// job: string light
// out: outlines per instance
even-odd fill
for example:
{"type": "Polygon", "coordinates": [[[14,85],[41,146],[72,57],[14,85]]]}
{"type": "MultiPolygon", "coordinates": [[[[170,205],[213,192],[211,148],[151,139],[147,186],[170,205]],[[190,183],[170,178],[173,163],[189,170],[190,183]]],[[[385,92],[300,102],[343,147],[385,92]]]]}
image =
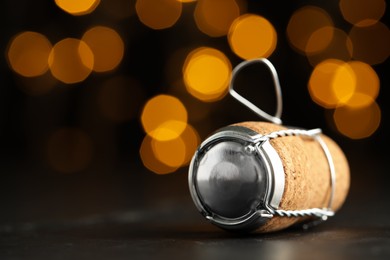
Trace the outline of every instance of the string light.
{"type": "Polygon", "coordinates": [[[172,96],[166,95],[158,95],[149,100],[145,105],[142,112],[141,119],[142,125],[146,133],[154,139],[162,141],[166,141],[170,140],[175,139],[185,130],[187,123],[187,111],[185,107],[180,100],[172,96]]]}
{"type": "Polygon", "coordinates": [[[68,13],[76,16],[85,15],[90,13],[94,11],[99,4],[101,0],[55,0],[56,5],[63,10],[68,13]]]}
{"type": "MultiPolygon", "coordinates": [[[[351,40],[345,32],[337,28],[333,28],[333,36],[331,40],[324,49],[318,52],[311,53],[307,53],[307,58],[311,65],[314,66],[323,61],[327,59],[338,59],[343,61],[347,61],[351,60],[354,47],[351,40]]],[[[327,26],[320,30],[320,32],[326,30],[327,26]]],[[[308,44],[311,43],[310,39],[308,44]]]]}
{"type": "Polygon", "coordinates": [[[43,35],[36,32],[27,31],[18,34],[11,40],[7,52],[7,58],[11,69],[12,69],[17,73],[25,77],[34,77],[42,75],[48,70],[48,58],[50,53],[52,49],[52,46],[48,39],[43,35]]]}
{"type": "Polygon", "coordinates": [[[200,138],[198,133],[195,128],[194,129],[191,125],[187,124],[187,126],[180,137],[181,137],[185,145],[185,155],[184,160],[182,166],[185,166],[189,164],[191,160],[193,155],[200,144],[200,138]]]}
{"type": "Polygon", "coordinates": [[[139,18],[142,23],[149,27],[153,29],[165,29],[170,27],[174,25],[180,17],[182,10],[182,2],[175,0],[161,0],[157,1],[153,0],[137,0],[136,5],[136,11],[139,18]]]}
{"type": "Polygon", "coordinates": [[[349,36],[352,42],[353,46],[353,50],[352,55],[354,59],[359,60],[372,65],[383,63],[390,55],[390,31],[386,25],[380,22],[376,22],[373,26],[363,27],[354,26],[349,33],[349,36]]]}
{"type": "Polygon", "coordinates": [[[49,64],[50,70],[53,76],[59,80],[65,83],[69,84],[76,83],[80,82],[84,80],[88,77],[92,70],[94,65],[94,57],[92,52],[88,45],[83,41],[77,39],[71,38],[67,38],[57,43],[53,48],[49,56],[49,64]]]}
{"type": "Polygon", "coordinates": [[[369,65],[363,62],[357,61],[352,61],[347,63],[353,71],[354,75],[356,79],[356,85],[355,90],[352,96],[347,100],[346,104],[347,106],[356,108],[369,106],[373,102],[374,102],[377,97],[379,93],[380,85],[380,81],[378,76],[374,69],[369,65]]]}
{"type": "Polygon", "coordinates": [[[166,174],[174,172],[179,168],[188,165],[191,159],[193,154],[199,145],[200,141],[199,135],[191,125],[187,125],[184,131],[177,138],[166,141],[157,140],[149,136],[145,137],[141,145],[140,154],[144,166],[156,174],[166,174]]]}
{"type": "Polygon", "coordinates": [[[178,137],[167,141],[163,141],[152,139],[152,147],[155,157],[161,162],[170,167],[174,168],[178,168],[184,164],[185,158],[185,150],[186,148],[182,138],[178,137]]]}
{"type": "Polygon", "coordinates": [[[330,59],[322,62],[315,67],[310,77],[308,86],[310,95],[315,102],[325,108],[335,108],[341,103],[345,103],[354,93],[356,86],[356,77],[349,65],[341,60],[330,59]]]}
{"type": "Polygon", "coordinates": [[[357,108],[353,108],[348,106],[344,106],[336,108],[334,112],[333,117],[335,124],[339,132],[348,137],[352,139],[359,139],[366,138],[372,135],[378,128],[380,124],[381,118],[381,112],[380,108],[377,103],[373,101],[367,106],[357,108]]]}
{"type": "Polygon", "coordinates": [[[228,36],[228,40],[231,48],[235,54],[244,59],[250,59],[264,57],[268,57],[272,54],[276,47],[277,39],[277,34],[272,24],[265,18],[261,16],[250,14],[246,14],[237,18],[231,25],[228,36]]]}
{"type": "Polygon", "coordinates": [[[179,167],[171,167],[163,163],[157,159],[155,155],[152,147],[152,143],[153,139],[149,136],[145,136],[141,145],[140,150],[140,155],[143,165],[148,169],[153,172],[157,174],[166,174],[171,173],[176,171],[179,167]]]}
{"type": "Polygon", "coordinates": [[[326,49],[330,44],[332,41],[334,36],[335,28],[331,26],[324,26],[315,31],[310,35],[308,40],[304,49],[304,51],[307,55],[311,55],[319,53],[326,49]]]}
{"type": "Polygon", "coordinates": [[[94,61],[93,70],[96,72],[104,72],[112,70],[116,68],[121,61],[123,57],[124,53],[124,44],[119,34],[114,30],[108,27],[102,26],[95,26],[84,33],[82,39],[89,47],[93,53],[94,57],[94,61]]]}
{"type": "Polygon", "coordinates": [[[227,93],[227,89],[231,73],[231,66],[230,62],[224,54],[216,49],[206,47],[202,47],[194,50],[188,55],[183,66],[183,78],[187,89],[189,93],[200,100],[208,102],[219,100],[227,93]]]}
{"type": "Polygon", "coordinates": [[[227,34],[231,24],[240,14],[240,10],[238,5],[235,0],[215,0],[211,1],[207,0],[199,0],[196,6],[194,16],[196,23],[199,29],[204,33],[212,37],[217,37],[222,36],[227,34]]]}
{"type": "Polygon", "coordinates": [[[370,26],[378,22],[384,14],[386,9],[386,2],[383,0],[369,0],[371,1],[363,0],[340,0],[339,5],[342,14],[345,20],[354,25],[361,27],[370,26]]]}
{"type": "Polygon", "coordinates": [[[310,6],[305,6],[294,12],[289,21],[287,28],[287,37],[292,47],[296,50],[304,54],[309,54],[318,52],[326,48],[333,39],[333,32],[332,28],[334,27],[333,21],[327,12],[318,7],[310,6]]]}

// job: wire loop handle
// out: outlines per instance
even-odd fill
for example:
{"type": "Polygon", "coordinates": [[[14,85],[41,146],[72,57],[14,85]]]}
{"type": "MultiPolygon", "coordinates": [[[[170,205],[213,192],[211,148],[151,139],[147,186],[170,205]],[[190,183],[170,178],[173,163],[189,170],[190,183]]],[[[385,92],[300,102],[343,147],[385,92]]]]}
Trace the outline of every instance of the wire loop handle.
{"type": "Polygon", "coordinates": [[[259,116],[273,123],[278,124],[282,124],[281,118],[282,110],[282,94],[278,76],[277,72],[275,68],[269,60],[265,58],[259,58],[261,59],[256,59],[244,61],[239,64],[234,68],[232,72],[232,76],[229,87],[229,92],[231,96],[247,107],[254,112],[259,116]],[[274,116],[267,113],[239,94],[239,93],[234,90],[234,83],[237,76],[240,71],[245,67],[254,63],[263,63],[267,66],[271,73],[273,79],[274,87],[276,95],[276,111],[274,116]]]}

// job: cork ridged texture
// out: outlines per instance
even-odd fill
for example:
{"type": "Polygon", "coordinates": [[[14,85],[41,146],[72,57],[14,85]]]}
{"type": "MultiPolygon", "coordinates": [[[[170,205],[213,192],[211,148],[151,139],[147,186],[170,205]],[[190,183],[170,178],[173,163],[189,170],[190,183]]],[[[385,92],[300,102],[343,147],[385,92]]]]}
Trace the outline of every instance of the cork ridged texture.
{"type": "MultiPolygon", "coordinates": [[[[282,161],[285,174],[285,187],[282,199],[278,209],[289,210],[299,210],[313,208],[320,208],[327,207],[330,195],[330,173],[328,161],[319,143],[313,139],[297,136],[288,136],[270,140],[271,144],[279,155],[282,161]]],[[[328,147],[334,162],[336,177],[336,184],[332,208],[335,212],[341,207],[347,196],[350,183],[350,175],[348,163],[344,154],[340,148],[335,142],[325,135],[321,135],[321,137],[328,147]]],[[[299,217],[283,217],[275,216],[258,229],[257,232],[268,232],[280,230],[300,222],[307,221],[307,218],[299,217]]],[[[245,122],[234,125],[246,127],[263,135],[288,128],[282,126],[263,122],[245,122]]]]}

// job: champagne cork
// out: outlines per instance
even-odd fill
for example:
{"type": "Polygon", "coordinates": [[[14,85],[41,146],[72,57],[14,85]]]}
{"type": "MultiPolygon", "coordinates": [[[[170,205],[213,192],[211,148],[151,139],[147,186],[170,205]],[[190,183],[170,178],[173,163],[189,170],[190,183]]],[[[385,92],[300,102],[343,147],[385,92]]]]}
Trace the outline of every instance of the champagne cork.
{"type": "Polygon", "coordinates": [[[282,101],[281,90],[276,70],[268,59],[263,58],[244,61],[234,68],[229,88],[231,96],[264,119],[273,123],[257,122],[244,122],[225,127],[217,131],[206,139],[196,151],[189,168],[189,187],[192,198],[200,213],[213,224],[230,231],[249,232],[249,231],[264,232],[277,231],[296,224],[301,224],[306,227],[332,217],[345,201],[349,188],[350,179],[348,163],[345,156],[337,144],[328,137],[322,134],[320,129],[305,130],[294,128],[287,128],[281,125],[282,101]],[[265,112],[234,90],[234,82],[237,75],[244,67],[255,63],[261,63],[267,66],[272,76],[276,95],[276,112],[273,116],[265,112]]]}
{"type": "MultiPolygon", "coordinates": [[[[330,173],[329,164],[325,156],[324,152],[316,141],[307,138],[296,136],[289,136],[287,137],[277,138],[270,141],[282,160],[285,177],[285,186],[283,196],[279,208],[285,210],[291,210],[326,207],[329,201],[330,191],[330,173]]],[[[335,142],[325,135],[321,135],[321,137],[327,145],[332,157],[335,169],[336,176],[335,191],[332,206],[332,210],[337,211],[343,204],[347,196],[350,184],[350,175],[348,163],[344,154],[340,148],[335,142]]],[[[275,216],[257,230],[259,232],[267,232],[280,230],[308,219],[304,217],[292,218],[275,216]]],[[[282,126],[263,122],[244,122],[235,125],[243,126],[263,135],[276,131],[288,129],[282,126]]]]}
{"type": "Polygon", "coordinates": [[[224,229],[235,231],[244,231],[267,232],[277,231],[299,223],[304,223],[318,219],[324,215],[308,214],[289,216],[278,214],[282,211],[296,212],[314,209],[324,209],[328,212],[334,213],[341,207],[345,200],[349,189],[350,179],[348,163],[345,156],[337,144],[328,137],[318,132],[315,138],[307,138],[313,132],[290,128],[271,123],[259,122],[242,122],[219,130],[203,142],[194,156],[190,166],[189,183],[192,198],[201,213],[214,224],[224,229]],[[296,133],[309,133],[300,135],[284,135],[273,138],[263,139],[273,133],[292,130],[296,133]],[[334,165],[335,181],[332,188],[331,165],[334,165]],[[325,149],[330,153],[331,160],[327,157],[325,149]],[[321,146],[319,138],[326,147],[321,146]]]}

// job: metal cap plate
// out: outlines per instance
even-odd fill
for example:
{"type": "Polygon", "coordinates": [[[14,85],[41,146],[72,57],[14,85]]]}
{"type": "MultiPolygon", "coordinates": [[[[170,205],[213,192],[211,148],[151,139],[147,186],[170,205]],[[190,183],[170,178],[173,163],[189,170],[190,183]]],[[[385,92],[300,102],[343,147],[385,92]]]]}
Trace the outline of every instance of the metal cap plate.
{"type": "Polygon", "coordinates": [[[197,207],[204,216],[216,225],[228,229],[244,229],[264,223],[273,214],[269,214],[268,207],[278,207],[284,190],[284,175],[282,163],[276,152],[268,141],[262,143],[262,136],[256,132],[244,127],[236,126],[230,126],[222,129],[211,136],[202,143],[192,160],[189,172],[189,184],[191,195],[197,207]]]}
{"type": "Polygon", "coordinates": [[[195,178],[198,194],[205,207],[214,213],[225,218],[238,218],[246,215],[255,210],[265,196],[266,186],[266,170],[263,164],[256,158],[254,153],[249,153],[244,150],[247,144],[234,141],[225,141],[217,143],[199,158],[198,170],[195,178]]]}

